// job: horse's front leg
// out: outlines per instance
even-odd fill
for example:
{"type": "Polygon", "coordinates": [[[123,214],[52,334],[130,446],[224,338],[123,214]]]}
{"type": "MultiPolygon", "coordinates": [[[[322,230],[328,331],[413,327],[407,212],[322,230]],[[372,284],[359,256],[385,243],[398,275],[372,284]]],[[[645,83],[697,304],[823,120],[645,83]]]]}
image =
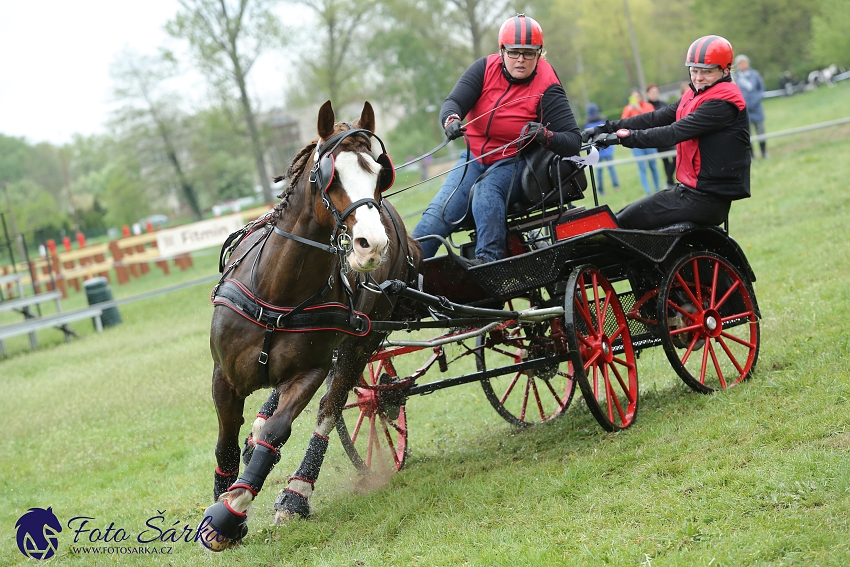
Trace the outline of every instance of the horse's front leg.
{"type": "Polygon", "coordinates": [[[205,545],[217,551],[230,546],[234,542],[244,537],[247,532],[246,518],[248,507],[261,490],[268,475],[280,459],[280,447],[290,438],[292,422],[302,412],[322,382],[327,372],[327,368],[308,371],[278,386],[277,390],[279,398],[277,408],[265,423],[255,441],[248,465],[217,503],[206,510],[204,519],[216,534],[213,542],[207,537],[205,545]]]}
{"type": "MultiPolygon", "coordinates": [[[[219,424],[219,431],[215,451],[217,465],[214,476],[213,506],[207,509],[215,512],[220,498],[238,478],[240,453],[238,440],[239,430],[243,422],[244,399],[237,394],[226,379],[220,366],[216,364],[213,372],[212,393],[219,424]]],[[[229,546],[232,541],[238,541],[247,531],[244,514],[229,518],[225,516],[216,523],[206,518],[211,515],[206,513],[199,530],[202,535],[201,542],[207,547],[218,551],[229,546]],[[214,528],[222,528],[229,534],[226,542],[214,528]],[[228,520],[222,525],[222,519],[228,520]]]]}

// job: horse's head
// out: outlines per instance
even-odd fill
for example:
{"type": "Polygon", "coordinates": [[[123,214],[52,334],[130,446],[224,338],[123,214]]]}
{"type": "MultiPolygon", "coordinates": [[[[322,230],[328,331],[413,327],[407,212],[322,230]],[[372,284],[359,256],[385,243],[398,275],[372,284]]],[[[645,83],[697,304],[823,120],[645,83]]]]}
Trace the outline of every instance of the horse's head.
{"type": "Polygon", "coordinates": [[[371,272],[381,263],[389,242],[380,212],[381,192],[391,185],[394,173],[391,162],[385,152],[382,142],[373,134],[375,122],[373,109],[369,103],[365,102],[360,119],[353,124],[335,123],[332,105],[328,100],[321,108],[318,115],[318,130],[319,138],[314,155],[314,172],[310,175],[317,180],[312,190],[322,192],[321,200],[317,199],[316,216],[320,221],[342,223],[351,241],[351,251],[347,257],[350,267],[359,272],[371,272]]]}

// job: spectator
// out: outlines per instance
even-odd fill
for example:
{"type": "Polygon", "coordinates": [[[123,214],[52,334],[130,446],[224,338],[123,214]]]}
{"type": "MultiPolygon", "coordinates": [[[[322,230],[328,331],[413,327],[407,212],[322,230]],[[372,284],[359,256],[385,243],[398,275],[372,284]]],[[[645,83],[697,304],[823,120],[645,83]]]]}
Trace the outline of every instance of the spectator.
{"type": "MultiPolygon", "coordinates": [[[[584,128],[589,128],[601,125],[607,121],[606,117],[600,115],[598,106],[594,103],[589,103],[587,109],[587,119],[584,128]]],[[[598,167],[598,176],[596,177],[598,194],[604,195],[603,177],[603,173],[606,169],[610,173],[612,185],[615,191],[619,190],[619,185],[617,175],[614,167],[598,167]]],[[[599,162],[613,161],[614,148],[612,145],[599,151],[599,162]]]]}
{"type": "MultiPolygon", "coordinates": [[[[663,157],[662,160],[664,167],[666,179],[666,189],[671,189],[674,184],[675,162],[675,156],[663,157]]],[[[647,101],[653,106],[656,111],[666,106],[666,103],[659,100],[659,90],[658,86],[654,84],[650,84],[647,88],[647,101]]],[[[675,151],[675,146],[668,146],[666,147],[657,148],[659,152],[675,151]]]]}
{"type": "MultiPolygon", "coordinates": [[[[624,107],[621,118],[625,119],[654,111],[654,107],[650,104],[644,101],[639,89],[633,88],[629,97],[629,103],[624,107]]],[[[651,193],[646,171],[648,166],[652,174],[655,190],[656,193],[660,190],[658,173],[655,159],[637,161],[640,181],[646,195],[650,195],[651,193]]],[[[630,148],[634,157],[656,154],[657,148],[630,148]]]]}
{"type": "MultiPolygon", "coordinates": [[[[765,131],[764,125],[765,117],[762,101],[765,89],[763,80],[757,70],[750,68],[748,56],[740,54],[735,59],[735,64],[737,71],[734,78],[744,97],[746,103],[750,126],[754,126],[758,136],[764,135],[765,131]]],[[[762,158],[767,158],[766,142],[763,138],[759,142],[762,158]]],[[[751,146],[752,157],[755,158],[755,153],[751,146]]]]}

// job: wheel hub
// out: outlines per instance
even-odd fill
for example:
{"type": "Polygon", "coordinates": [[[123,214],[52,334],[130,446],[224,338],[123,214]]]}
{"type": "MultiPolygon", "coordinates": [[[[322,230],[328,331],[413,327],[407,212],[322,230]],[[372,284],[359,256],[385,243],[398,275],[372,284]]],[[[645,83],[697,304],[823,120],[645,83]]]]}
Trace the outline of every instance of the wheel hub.
{"type": "Polygon", "coordinates": [[[719,336],[723,329],[720,315],[715,309],[709,309],[704,312],[703,317],[703,327],[705,330],[705,334],[713,338],[719,336]]]}

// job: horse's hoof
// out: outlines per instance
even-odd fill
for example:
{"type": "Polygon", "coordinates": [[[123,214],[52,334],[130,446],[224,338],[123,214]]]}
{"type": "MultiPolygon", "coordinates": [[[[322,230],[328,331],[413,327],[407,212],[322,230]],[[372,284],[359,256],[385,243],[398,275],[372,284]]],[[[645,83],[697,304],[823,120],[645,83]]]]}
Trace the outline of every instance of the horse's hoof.
{"type": "Polygon", "coordinates": [[[222,500],[205,509],[205,515],[198,529],[200,534],[199,541],[205,548],[216,552],[225,550],[239,543],[248,533],[247,514],[238,512],[232,509],[226,500],[222,500]]]}
{"type": "Polygon", "coordinates": [[[281,523],[299,517],[305,519],[309,517],[310,513],[310,509],[308,501],[303,495],[285,488],[279,494],[275,502],[274,507],[276,511],[275,518],[275,523],[281,523]]]}
{"type": "Polygon", "coordinates": [[[288,523],[297,520],[303,519],[302,517],[287,510],[275,510],[274,525],[280,525],[288,523]]]}

